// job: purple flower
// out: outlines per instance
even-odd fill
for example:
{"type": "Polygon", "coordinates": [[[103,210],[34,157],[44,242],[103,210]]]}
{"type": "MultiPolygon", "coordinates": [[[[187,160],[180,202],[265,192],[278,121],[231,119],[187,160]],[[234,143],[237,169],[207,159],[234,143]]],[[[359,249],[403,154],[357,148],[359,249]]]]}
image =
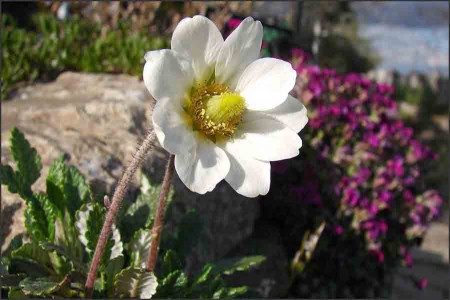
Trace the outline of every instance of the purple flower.
{"type": "Polygon", "coordinates": [[[386,190],[381,190],[379,191],[378,192],[377,198],[380,202],[385,203],[389,203],[392,198],[392,193],[386,190]]]}
{"type": "Polygon", "coordinates": [[[426,288],[428,284],[428,280],[427,278],[423,278],[422,280],[416,282],[416,287],[421,290],[425,289],[426,288]]]}
{"type": "Polygon", "coordinates": [[[343,231],[343,230],[342,226],[338,225],[335,225],[333,228],[333,232],[338,235],[342,235],[343,231]]]}
{"type": "Polygon", "coordinates": [[[370,251],[371,255],[376,256],[377,259],[379,263],[383,263],[384,261],[384,254],[381,250],[377,249],[370,251]]]}

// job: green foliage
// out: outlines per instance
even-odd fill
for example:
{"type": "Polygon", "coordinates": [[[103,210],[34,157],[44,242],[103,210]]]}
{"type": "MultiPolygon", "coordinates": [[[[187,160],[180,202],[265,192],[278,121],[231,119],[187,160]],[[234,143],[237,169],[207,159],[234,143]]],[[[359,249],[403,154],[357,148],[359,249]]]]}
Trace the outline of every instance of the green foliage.
{"type": "Polygon", "coordinates": [[[154,274],[143,269],[139,268],[130,267],[123,270],[118,274],[116,275],[114,283],[115,287],[115,295],[119,297],[134,298],[149,299],[155,294],[157,285],[157,280],[154,274]]]}
{"type": "Polygon", "coordinates": [[[143,31],[130,34],[129,24],[120,24],[119,30],[103,28],[98,24],[92,24],[74,15],[70,20],[62,21],[51,15],[45,14],[35,14],[31,20],[36,30],[30,31],[18,28],[13,18],[7,15],[3,15],[2,34],[3,55],[2,74],[2,80],[3,84],[2,95],[3,100],[20,82],[29,82],[37,79],[46,80],[53,79],[61,72],[67,70],[95,72],[124,73],[141,76],[144,55],[146,51],[164,48],[168,48],[169,44],[168,39],[160,37],[153,37],[143,31]]]}
{"type": "MultiPolygon", "coordinates": [[[[11,149],[17,168],[16,172],[11,166],[1,165],[1,183],[8,186],[10,192],[19,194],[26,202],[26,242],[17,236],[12,242],[7,254],[0,262],[1,289],[8,289],[8,298],[45,297],[84,297],[84,286],[91,261],[107,211],[103,206],[92,198],[86,179],[75,167],[67,165],[62,157],[54,161],[46,179],[47,193],[34,193],[31,186],[38,178],[41,168],[40,157],[17,128],[12,130],[11,149]]],[[[150,228],[153,222],[152,216],[161,187],[151,183],[147,177],[142,176],[142,192],[134,203],[124,208],[125,212],[119,220],[118,226],[113,226],[112,233],[101,261],[95,284],[94,296],[103,298],[107,297],[150,298],[156,293],[156,297],[223,298],[233,298],[245,294],[247,287],[228,288],[222,277],[237,271],[244,271],[262,262],[264,258],[259,256],[230,259],[212,264],[207,264],[200,273],[190,277],[184,273],[181,257],[185,256],[200,237],[202,224],[193,210],[188,213],[180,220],[181,228],[163,235],[165,242],[161,248],[166,250],[156,275],[144,269],[152,239],[150,228]]],[[[171,190],[168,201],[170,205],[173,194],[171,190]]]]}
{"type": "Polygon", "coordinates": [[[0,177],[1,183],[7,186],[10,192],[20,194],[24,200],[31,200],[32,195],[31,190],[31,185],[39,178],[42,165],[41,160],[35,149],[31,147],[29,143],[21,132],[16,128],[12,128],[10,141],[11,145],[11,153],[14,159],[17,163],[17,171],[15,171],[9,166],[2,165],[0,169],[0,177]]]}

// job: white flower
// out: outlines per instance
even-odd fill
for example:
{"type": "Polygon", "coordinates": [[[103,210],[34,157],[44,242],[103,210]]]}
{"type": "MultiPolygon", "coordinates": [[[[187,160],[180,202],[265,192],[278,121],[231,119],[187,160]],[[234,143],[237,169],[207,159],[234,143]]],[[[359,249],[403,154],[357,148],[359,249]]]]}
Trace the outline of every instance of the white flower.
{"type": "Polygon", "coordinates": [[[267,194],[270,187],[270,162],[296,157],[303,143],[297,133],[307,124],[306,108],[299,101],[288,94],[294,86],[297,74],[289,63],[273,58],[259,58],[263,32],[262,24],[248,16],[240,25],[225,41],[214,23],[201,15],[181,20],[173,34],[171,44],[172,49],[147,52],[143,76],[146,87],[157,102],[153,112],[153,124],[159,141],[164,149],[175,156],[175,168],[182,182],[192,191],[203,194],[214,189],[218,182],[224,179],[239,193],[250,198],[267,194]]]}

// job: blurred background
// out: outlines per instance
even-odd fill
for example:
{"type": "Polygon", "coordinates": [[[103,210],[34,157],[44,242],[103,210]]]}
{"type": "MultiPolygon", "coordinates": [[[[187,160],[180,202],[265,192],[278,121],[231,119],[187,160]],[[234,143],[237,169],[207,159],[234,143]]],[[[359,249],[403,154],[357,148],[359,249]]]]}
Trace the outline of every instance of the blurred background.
{"type": "MultiPolygon", "coordinates": [[[[262,56],[278,57],[292,62],[299,75],[294,93],[307,106],[310,119],[307,131],[301,134],[305,145],[298,159],[273,165],[272,192],[257,201],[239,198],[222,185],[211,195],[202,197],[188,193],[177,180],[178,194],[189,195],[175,203],[180,215],[192,206],[205,216],[208,229],[204,241],[195,246],[187,268],[195,269],[206,260],[236,254],[263,254],[270,258],[262,270],[245,278],[228,278],[232,282],[245,282],[262,297],[367,297],[448,298],[448,178],[449,33],[449,4],[445,2],[349,2],[313,1],[177,2],[55,2],[2,2],[2,161],[12,161],[7,151],[9,130],[14,126],[20,127],[43,158],[44,169],[58,155],[64,152],[98,189],[99,194],[112,191],[136,142],[145,132],[151,112],[151,100],[142,83],[143,56],[146,51],[170,47],[170,36],[178,23],[183,17],[201,14],[213,20],[225,37],[248,15],[260,20],[264,27],[262,56]],[[300,262],[297,254],[306,252],[302,243],[324,220],[327,225],[311,257],[300,262]]],[[[2,251],[6,251],[12,238],[24,231],[23,202],[2,188],[2,251]]],[[[160,181],[165,153],[161,150],[149,158],[144,171],[160,181]]],[[[138,192],[137,187],[129,196],[131,202],[138,192]]],[[[38,188],[45,183],[37,181],[38,188]]]]}

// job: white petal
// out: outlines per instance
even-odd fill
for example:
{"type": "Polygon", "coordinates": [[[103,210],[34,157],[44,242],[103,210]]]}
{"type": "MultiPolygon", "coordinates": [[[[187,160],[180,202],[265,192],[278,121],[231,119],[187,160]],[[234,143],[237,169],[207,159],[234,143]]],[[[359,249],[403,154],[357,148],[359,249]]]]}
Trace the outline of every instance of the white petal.
{"type": "Polygon", "coordinates": [[[252,157],[265,161],[276,161],[291,158],[297,156],[302,145],[302,141],[298,135],[291,129],[284,124],[260,112],[247,112],[242,123],[240,124],[239,131],[235,136],[235,142],[241,143],[246,147],[247,151],[252,157]]]}
{"type": "Polygon", "coordinates": [[[237,84],[236,91],[245,98],[247,108],[251,110],[266,110],[274,108],[284,102],[288,95],[288,94],[293,88],[295,84],[297,73],[293,69],[290,63],[278,59],[270,58],[263,58],[255,61],[246,68],[240,78],[237,84]]]}
{"type": "Polygon", "coordinates": [[[157,102],[153,111],[152,120],[153,118],[153,126],[158,139],[162,147],[172,154],[181,154],[185,153],[195,146],[195,142],[194,133],[185,120],[183,116],[184,112],[180,105],[174,103],[168,99],[164,99],[157,102]]]}
{"type": "Polygon", "coordinates": [[[225,179],[236,192],[247,197],[256,197],[259,195],[266,195],[270,188],[270,163],[268,162],[255,159],[246,153],[245,145],[233,141],[229,141],[223,146],[230,160],[230,170],[225,179]]]}
{"type": "Polygon", "coordinates": [[[283,103],[272,109],[266,111],[260,112],[270,116],[276,119],[286,125],[291,129],[296,132],[300,132],[308,122],[307,111],[306,107],[299,100],[289,95],[283,103]]]}
{"type": "Polygon", "coordinates": [[[154,98],[159,101],[163,99],[169,98],[173,101],[181,101],[183,98],[185,93],[193,83],[193,72],[189,61],[188,61],[172,50],[163,49],[165,50],[160,50],[147,52],[144,56],[146,60],[143,73],[143,79],[146,87],[154,98]]]}
{"type": "Polygon", "coordinates": [[[241,74],[247,66],[259,57],[262,42],[263,30],[262,24],[258,21],[254,21],[252,17],[248,17],[235,29],[225,41],[217,59],[215,73],[217,82],[230,84],[233,90],[241,74]]]}
{"type": "Polygon", "coordinates": [[[205,80],[209,74],[210,76],[220,50],[224,42],[222,35],[214,23],[207,18],[202,16],[195,16],[192,18],[185,18],[178,24],[172,36],[171,47],[173,50],[180,54],[191,58],[192,66],[197,80],[205,80]]]}
{"type": "Polygon", "coordinates": [[[223,150],[210,141],[203,138],[195,140],[197,141],[196,146],[190,151],[180,155],[175,155],[175,168],[181,180],[191,191],[202,194],[213,190],[219,181],[220,182],[228,174],[230,167],[229,159],[223,150]]]}

